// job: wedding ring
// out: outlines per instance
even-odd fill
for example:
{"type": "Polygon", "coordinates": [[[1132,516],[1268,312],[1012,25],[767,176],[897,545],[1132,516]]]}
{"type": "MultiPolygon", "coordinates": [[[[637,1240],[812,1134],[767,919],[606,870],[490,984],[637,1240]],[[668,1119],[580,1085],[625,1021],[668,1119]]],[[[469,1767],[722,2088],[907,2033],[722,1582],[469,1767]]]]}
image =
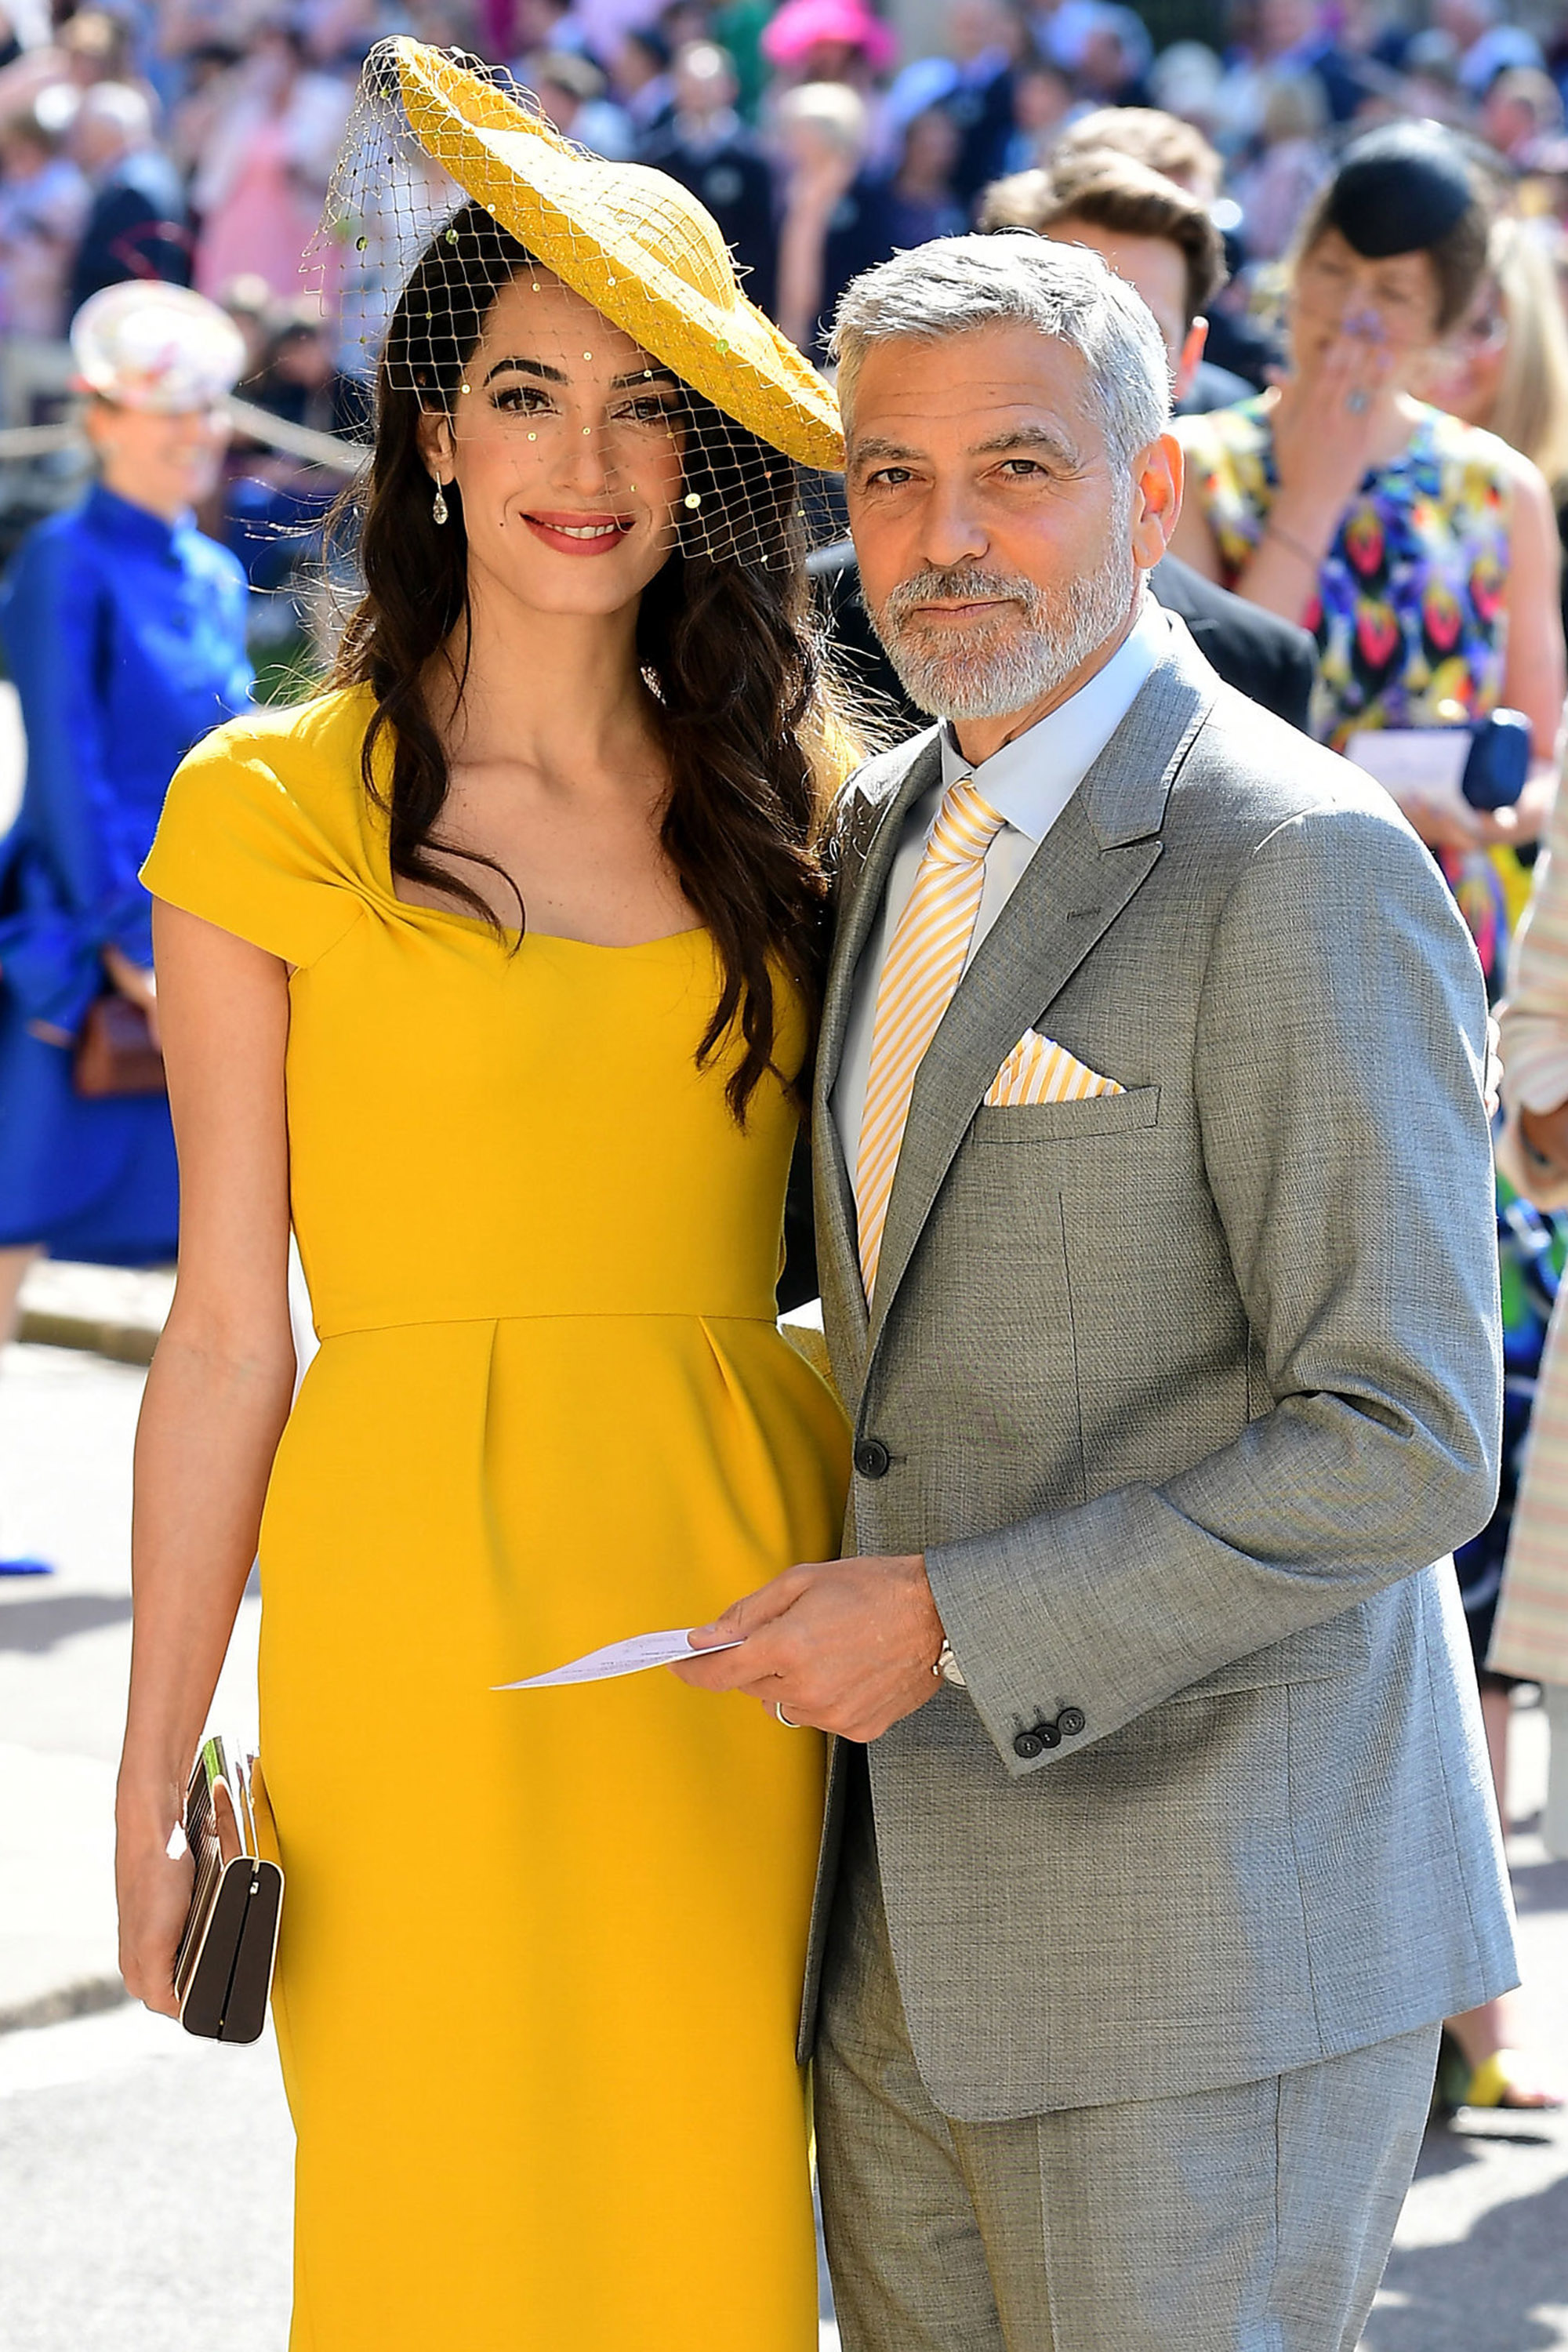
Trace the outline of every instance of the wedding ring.
{"type": "Polygon", "coordinates": [[[778,1723],[786,1728],[800,1728],[806,1727],[788,1717],[784,1713],[781,1702],[773,1702],[773,1711],[778,1723]]]}
{"type": "Polygon", "coordinates": [[[1358,415],[1364,414],[1370,404],[1370,398],[1365,391],[1358,388],[1351,392],[1347,396],[1346,405],[1349,412],[1353,415],[1358,415]]]}

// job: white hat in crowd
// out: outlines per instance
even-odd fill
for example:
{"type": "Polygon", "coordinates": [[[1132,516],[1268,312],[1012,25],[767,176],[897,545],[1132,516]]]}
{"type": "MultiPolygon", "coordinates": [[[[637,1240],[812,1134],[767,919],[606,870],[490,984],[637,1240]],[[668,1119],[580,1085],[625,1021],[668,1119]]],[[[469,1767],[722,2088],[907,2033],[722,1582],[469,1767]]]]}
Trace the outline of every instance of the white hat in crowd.
{"type": "Polygon", "coordinates": [[[246,363],[246,347],[237,326],[216,304],[188,289],[165,283],[133,280],[108,287],[90,298],[78,312],[69,332],[78,387],[123,407],[166,414],[188,413],[209,407],[231,392],[246,363]]]}

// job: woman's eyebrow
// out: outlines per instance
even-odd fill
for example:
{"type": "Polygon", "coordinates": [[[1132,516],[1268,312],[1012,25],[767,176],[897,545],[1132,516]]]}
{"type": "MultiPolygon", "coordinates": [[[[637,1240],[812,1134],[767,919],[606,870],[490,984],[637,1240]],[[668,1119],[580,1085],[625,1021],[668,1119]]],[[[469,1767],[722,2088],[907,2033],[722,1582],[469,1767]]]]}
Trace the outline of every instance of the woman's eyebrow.
{"type": "Polygon", "coordinates": [[[648,382],[679,387],[680,380],[672,369],[657,362],[649,366],[633,369],[614,379],[612,388],[620,389],[648,382]]]}
{"type": "Polygon", "coordinates": [[[570,381],[564,372],[531,358],[517,356],[509,356],[496,362],[487,372],[482,383],[488,385],[497,375],[509,372],[518,372],[552,383],[564,384],[570,381]]]}

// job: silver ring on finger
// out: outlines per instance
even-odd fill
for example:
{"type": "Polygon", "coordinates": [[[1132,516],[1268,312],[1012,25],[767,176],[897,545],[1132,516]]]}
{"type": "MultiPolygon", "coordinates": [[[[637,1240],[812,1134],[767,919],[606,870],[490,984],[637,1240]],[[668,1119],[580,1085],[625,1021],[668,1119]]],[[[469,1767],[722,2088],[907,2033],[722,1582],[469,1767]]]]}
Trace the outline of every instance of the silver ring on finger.
{"type": "Polygon", "coordinates": [[[1346,404],[1349,413],[1355,415],[1360,415],[1365,413],[1370,404],[1370,396],[1363,389],[1353,389],[1347,396],[1346,404]]]}
{"type": "Polygon", "coordinates": [[[793,1729],[805,1727],[785,1715],[781,1702],[773,1702],[773,1711],[778,1723],[784,1727],[793,1729]]]}

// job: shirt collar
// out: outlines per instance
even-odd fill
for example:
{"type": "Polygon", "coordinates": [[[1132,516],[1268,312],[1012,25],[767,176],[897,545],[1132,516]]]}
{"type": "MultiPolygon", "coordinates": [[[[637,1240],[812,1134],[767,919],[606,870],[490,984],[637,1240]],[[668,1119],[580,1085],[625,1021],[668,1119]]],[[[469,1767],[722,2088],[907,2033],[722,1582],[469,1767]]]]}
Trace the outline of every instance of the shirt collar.
{"type": "Polygon", "coordinates": [[[961,754],[951,721],[942,721],[940,740],[942,791],[971,775],[983,796],[1013,827],[1037,844],[1043,840],[1116,730],[1148,677],[1169,646],[1169,627],[1162,608],[1145,590],[1140,617],[1110,659],[1069,698],[981,763],[973,766],[961,754]]]}

